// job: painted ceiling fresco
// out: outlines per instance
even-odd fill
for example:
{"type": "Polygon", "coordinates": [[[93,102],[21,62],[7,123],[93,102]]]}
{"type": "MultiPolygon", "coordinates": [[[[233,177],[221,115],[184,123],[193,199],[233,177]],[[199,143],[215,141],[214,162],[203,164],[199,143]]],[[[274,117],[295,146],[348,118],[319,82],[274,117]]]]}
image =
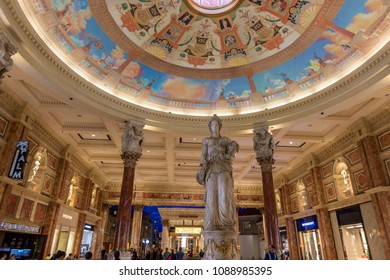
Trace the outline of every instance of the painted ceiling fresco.
{"type": "MultiPolygon", "coordinates": [[[[162,61],[188,68],[209,69],[215,69],[232,67],[244,65],[260,60],[280,52],[297,40],[310,26],[313,20],[321,11],[325,13],[322,8],[324,0],[311,2],[302,0],[262,1],[241,1],[240,5],[229,13],[210,17],[198,13],[185,4],[186,2],[178,0],[162,1],[139,1],[105,0],[105,4],[112,20],[103,20],[106,26],[114,24],[120,27],[117,32],[111,33],[107,32],[109,36],[122,32],[134,44],[162,61]]],[[[224,5],[219,1],[200,1],[202,6],[224,5]]],[[[117,43],[122,42],[123,48],[127,48],[131,44],[116,37],[112,37],[117,43]]],[[[101,15],[102,11],[99,5],[99,9],[92,9],[92,14],[96,17],[98,11],[101,15]]]]}
{"type": "Polygon", "coordinates": [[[56,54],[63,59],[71,59],[84,74],[107,85],[121,97],[130,101],[135,98],[143,98],[147,107],[154,104],[167,107],[170,112],[172,108],[206,110],[237,108],[250,108],[254,111],[264,109],[261,105],[283,100],[290,101],[292,96],[307,96],[311,88],[329,80],[336,75],[340,77],[349,73],[353,65],[360,62],[370,51],[367,46],[374,46],[382,41],[388,41],[383,34],[387,34],[389,24],[388,7],[382,1],[368,0],[334,0],[339,6],[328,8],[334,16],[320,20],[326,1],[322,0],[259,0],[243,1],[230,12],[208,17],[187,6],[186,1],[172,0],[145,0],[141,1],[123,0],[34,0],[29,3],[34,11],[34,15],[42,25],[42,32],[61,49],[56,54]],[[170,73],[169,66],[165,66],[166,72],[143,62],[144,53],[154,56],[153,63],[169,64],[192,71],[192,78],[170,73]],[[205,79],[196,79],[202,68],[213,68],[219,71],[242,65],[233,77],[218,79],[218,75],[205,79]],[[291,46],[304,39],[315,21],[315,32],[309,34],[311,39],[303,41],[312,43],[296,54],[291,46]],[[274,66],[260,71],[256,64],[270,57],[274,66]],[[43,25],[48,14],[55,18],[57,24],[43,25]]]}

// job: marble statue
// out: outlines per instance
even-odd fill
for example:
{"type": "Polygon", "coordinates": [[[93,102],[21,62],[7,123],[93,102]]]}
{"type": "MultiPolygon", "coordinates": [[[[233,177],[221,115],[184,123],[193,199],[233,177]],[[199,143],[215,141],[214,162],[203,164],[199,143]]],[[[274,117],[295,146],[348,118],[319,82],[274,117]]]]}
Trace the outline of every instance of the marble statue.
{"type": "Polygon", "coordinates": [[[239,149],[239,145],[227,137],[223,137],[219,134],[222,127],[222,121],[215,114],[207,124],[212,136],[202,139],[202,149],[200,165],[201,169],[197,174],[197,182],[204,185],[206,189],[205,194],[205,206],[204,231],[234,231],[234,225],[236,209],[233,196],[234,190],[234,184],[232,174],[232,161],[239,149]]]}
{"type": "Polygon", "coordinates": [[[15,54],[16,50],[14,46],[8,42],[4,35],[1,34],[0,39],[0,81],[8,71],[10,71],[13,65],[13,61],[10,57],[15,54]]]}
{"type": "Polygon", "coordinates": [[[272,156],[274,152],[275,146],[272,135],[273,134],[269,133],[267,127],[261,127],[254,130],[252,131],[255,133],[253,137],[253,147],[256,154],[256,158],[264,158],[272,156]]]}
{"type": "Polygon", "coordinates": [[[124,132],[122,136],[122,146],[121,150],[123,154],[127,152],[142,154],[142,150],[144,138],[143,131],[143,125],[131,122],[132,123],[127,123],[124,129],[124,132]]]}

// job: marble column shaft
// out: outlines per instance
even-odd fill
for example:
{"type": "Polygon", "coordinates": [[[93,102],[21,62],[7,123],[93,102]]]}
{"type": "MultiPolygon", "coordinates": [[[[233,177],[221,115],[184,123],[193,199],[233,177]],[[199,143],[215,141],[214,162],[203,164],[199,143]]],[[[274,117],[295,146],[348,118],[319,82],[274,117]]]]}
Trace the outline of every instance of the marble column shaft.
{"type": "Polygon", "coordinates": [[[127,248],[128,240],[130,231],[131,221],[131,212],[133,195],[133,191],[135,170],[135,166],[128,165],[130,166],[125,165],[124,170],[122,183],[121,194],[119,204],[118,213],[116,223],[116,228],[114,246],[114,250],[125,251],[127,248]]]}
{"type": "Polygon", "coordinates": [[[135,249],[139,249],[140,247],[141,242],[140,238],[141,234],[141,230],[143,211],[143,205],[135,205],[134,208],[134,212],[132,224],[131,241],[131,247],[135,249]]]}
{"type": "Polygon", "coordinates": [[[280,238],[278,220],[276,204],[274,188],[272,171],[267,171],[263,169],[264,163],[260,166],[262,166],[262,175],[263,191],[264,205],[265,231],[266,239],[269,244],[273,244],[277,250],[281,249],[280,248],[280,238]]]}
{"type": "Polygon", "coordinates": [[[357,145],[360,156],[362,160],[363,169],[366,175],[368,183],[368,188],[373,188],[387,185],[386,181],[386,177],[383,170],[382,161],[379,156],[379,151],[377,143],[375,137],[371,136],[368,136],[358,141],[357,140],[357,145]]]}
{"type": "Polygon", "coordinates": [[[379,192],[371,194],[371,199],[375,214],[376,220],[378,225],[378,229],[379,235],[382,241],[383,250],[388,261],[390,258],[390,191],[382,191],[384,192],[379,192]]]}
{"type": "Polygon", "coordinates": [[[321,239],[322,250],[324,257],[325,260],[336,260],[338,259],[334,240],[331,222],[329,215],[329,213],[327,208],[320,208],[322,209],[317,209],[316,212],[319,228],[321,239]]]}
{"type": "Polygon", "coordinates": [[[321,169],[319,166],[315,166],[310,170],[314,185],[315,195],[315,199],[316,205],[325,205],[326,203],[324,190],[321,175],[321,169]]]}

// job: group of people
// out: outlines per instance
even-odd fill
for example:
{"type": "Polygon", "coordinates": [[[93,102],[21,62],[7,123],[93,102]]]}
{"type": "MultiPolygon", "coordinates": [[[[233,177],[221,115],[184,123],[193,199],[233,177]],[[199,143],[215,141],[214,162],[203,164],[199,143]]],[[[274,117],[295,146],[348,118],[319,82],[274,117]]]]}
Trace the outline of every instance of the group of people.
{"type": "MultiPolygon", "coordinates": [[[[58,250],[55,254],[51,255],[50,252],[45,258],[45,260],[79,260],[79,259],[78,255],[74,255],[73,253],[69,253],[67,257],[66,254],[66,252],[61,250],[58,250]]],[[[93,256],[92,252],[89,251],[84,254],[84,258],[87,260],[92,260],[92,256],[93,256]]]]}
{"type": "Polygon", "coordinates": [[[8,255],[5,253],[3,253],[0,258],[0,260],[8,260],[6,259],[11,260],[16,260],[16,256],[15,254],[11,254],[8,259],[8,255]]]}
{"type": "Polygon", "coordinates": [[[277,254],[275,246],[272,244],[271,243],[268,247],[268,249],[264,256],[264,260],[279,260],[280,257],[280,259],[281,260],[288,260],[290,257],[288,249],[284,249],[281,253],[279,258],[278,254],[277,254]]]}

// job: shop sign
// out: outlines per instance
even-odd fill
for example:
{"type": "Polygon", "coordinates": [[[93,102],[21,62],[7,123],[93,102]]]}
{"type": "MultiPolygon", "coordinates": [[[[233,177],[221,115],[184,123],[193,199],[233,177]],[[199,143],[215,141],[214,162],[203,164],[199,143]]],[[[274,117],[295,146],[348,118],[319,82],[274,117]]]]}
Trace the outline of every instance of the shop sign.
{"type": "Polygon", "coordinates": [[[307,217],[300,219],[297,220],[298,231],[303,231],[315,229],[318,229],[318,225],[317,218],[316,216],[310,216],[312,217],[307,217]]]}
{"type": "Polygon", "coordinates": [[[20,224],[13,223],[7,222],[2,221],[0,224],[0,229],[14,231],[29,233],[32,233],[39,234],[41,230],[41,227],[36,226],[32,226],[20,224]]]}
{"type": "Polygon", "coordinates": [[[175,233],[178,234],[200,234],[201,232],[201,228],[199,227],[176,227],[175,229],[175,233]]]}
{"type": "Polygon", "coordinates": [[[27,161],[28,151],[29,144],[28,141],[19,141],[16,146],[16,149],[13,161],[11,166],[10,171],[8,176],[13,179],[23,179],[24,171],[24,167],[27,161]]]}

